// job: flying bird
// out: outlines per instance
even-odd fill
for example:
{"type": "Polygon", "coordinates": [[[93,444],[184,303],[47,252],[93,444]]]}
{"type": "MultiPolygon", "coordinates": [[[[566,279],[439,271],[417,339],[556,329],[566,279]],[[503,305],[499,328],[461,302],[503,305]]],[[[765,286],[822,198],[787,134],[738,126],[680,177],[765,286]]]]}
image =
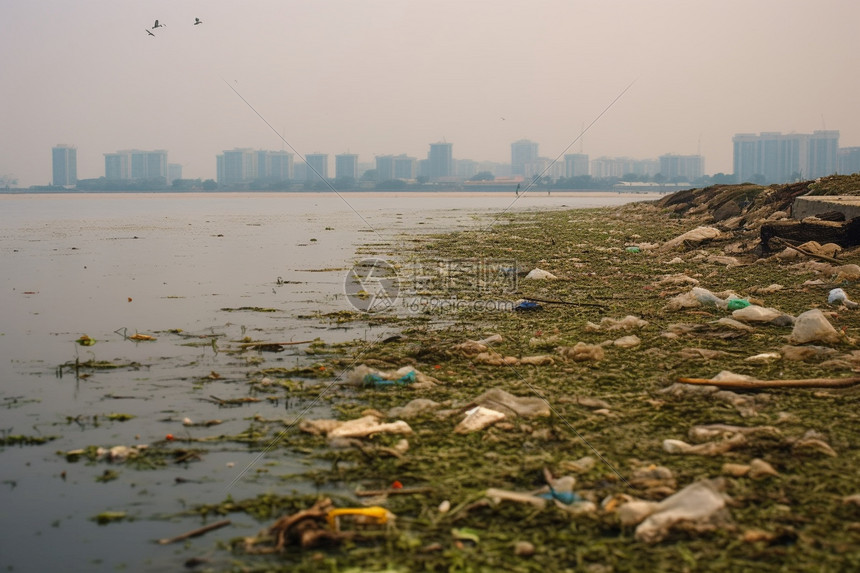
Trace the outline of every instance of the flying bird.
{"type": "Polygon", "coordinates": [[[155,37],[155,34],[150,31],[151,30],[146,29],[145,30],[149,36],[155,37]]]}
{"type": "Polygon", "coordinates": [[[195,21],[193,25],[198,25],[203,23],[199,18],[195,18],[195,21]]]}
{"type": "Polygon", "coordinates": [[[156,19],[152,28],[153,29],[155,29],[161,27],[165,27],[165,25],[161,24],[158,23],[160,22],[156,19]]]}

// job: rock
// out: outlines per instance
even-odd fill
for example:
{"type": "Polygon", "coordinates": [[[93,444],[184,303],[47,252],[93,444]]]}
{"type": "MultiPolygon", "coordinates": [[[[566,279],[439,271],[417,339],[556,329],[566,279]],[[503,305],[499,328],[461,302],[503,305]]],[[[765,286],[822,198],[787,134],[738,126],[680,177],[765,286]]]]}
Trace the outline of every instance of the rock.
{"type": "Polygon", "coordinates": [[[533,280],[550,280],[557,279],[557,277],[551,273],[547,271],[538,268],[534,268],[523,278],[533,280]]]}
{"type": "Polygon", "coordinates": [[[522,557],[527,557],[532,556],[535,552],[535,548],[533,544],[529,542],[525,541],[517,541],[514,547],[514,551],[515,555],[522,557]]]}

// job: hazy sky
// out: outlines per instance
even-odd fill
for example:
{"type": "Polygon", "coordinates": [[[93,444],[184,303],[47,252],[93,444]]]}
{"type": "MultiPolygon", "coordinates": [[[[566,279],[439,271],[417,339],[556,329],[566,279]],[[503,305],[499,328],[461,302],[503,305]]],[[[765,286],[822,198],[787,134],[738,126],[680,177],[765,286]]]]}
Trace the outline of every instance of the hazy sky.
{"type": "Polygon", "coordinates": [[[556,157],[630,84],[634,84],[569,152],[651,159],[665,153],[705,155],[707,173],[732,172],[732,135],[739,132],[841,130],[840,147],[860,146],[860,3],[855,0],[277,0],[268,1],[204,0],[0,0],[0,174],[14,174],[22,186],[51,183],[51,147],[60,142],[77,146],[79,179],[104,176],[104,153],[128,148],[167,149],[169,162],[182,164],[184,178],[215,178],[215,155],[233,147],[282,149],[282,141],[224,82],[229,82],[298,152],[357,153],[362,163],[379,154],[407,154],[424,159],[432,141],[451,141],[455,158],[510,162],[510,143],[524,137],[539,143],[541,156],[556,157]],[[146,35],[156,18],[167,26],[146,35]]]}

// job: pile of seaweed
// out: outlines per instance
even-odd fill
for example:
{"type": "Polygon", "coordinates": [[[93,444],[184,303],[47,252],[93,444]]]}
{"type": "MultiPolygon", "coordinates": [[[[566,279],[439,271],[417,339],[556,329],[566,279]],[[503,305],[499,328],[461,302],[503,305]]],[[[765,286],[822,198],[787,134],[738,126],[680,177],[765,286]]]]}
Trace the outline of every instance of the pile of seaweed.
{"type": "MultiPolygon", "coordinates": [[[[424,301],[381,313],[402,330],[397,336],[337,345],[316,342],[312,352],[330,378],[276,387],[286,400],[299,395],[331,403],[335,419],[254,420],[256,436],[269,437],[268,456],[306,456],[316,468],[302,474],[319,485],[318,498],[289,494],[292,475],[282,475],[284,492],[194,509],[202,517],[241,512],[261,518],[261,533],[237,537],[231,545],[233,565],[240,570],[534,571],[751,570],[847,570],[860,568],[860,451],[855,447],[860,430],[860,311],[849,303],[860,296],[860,249],[832,249],[828,262],[796,252],[763,258],[746,257],[744,232],[806,193],[844,192],[853,177],[782,186],[720,186],[680,192],[659,201],[615,208],[505,214],[478,230],[416,239],[380,255],[409,255],[412,264],[446,280],[400,296],[424,301]],[[733,210],[722,222],[740,218],[736,226],[696,237],[694,231],[733,210]],[[332,506],[356,519],[333,527],[332,506]],[[798,328],[815,318],[814,333],[798,328]]],[[[354,313],[348,317],[357,322],[380,318],[354,313]]]]}

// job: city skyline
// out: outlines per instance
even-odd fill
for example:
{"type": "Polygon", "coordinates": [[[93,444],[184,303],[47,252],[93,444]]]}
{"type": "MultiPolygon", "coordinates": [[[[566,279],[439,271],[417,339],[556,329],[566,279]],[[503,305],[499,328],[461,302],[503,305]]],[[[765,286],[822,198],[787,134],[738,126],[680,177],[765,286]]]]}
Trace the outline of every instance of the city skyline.
{"type": "MultiPolygon", "coordinates": [[[[227,186],[255,181],[300,181],[322,179],[360,179],[371,169],[376,172],[372,180],[379,182],[393,180],[413,181],[420,176],[431,182],[453,182],[467,179],[481,172],[489,172],[496,177],[530,179],[544,176],[552,180],[588,175],[596,179],[619,178],[630,174],[650,178],[657,176],[665,181],[694,182],[706,176],[733,176],[736,182],[779,183],[822,176],[860,171],[860,147],[839,148],[839,130],[822,130],[807,134],[784,134],[776,132],[734,134],[733,139],[733,171],[729,173],[710,173],[705,170],[705,157],[700,155],[663,154],[655,158],[640,159],[612,156],[591,157],[582,153],[567,153],[562,157],[552,158],[540,156],[538,142],[522,139],[510,143],[510,163],[483,162],[453,156],[453,142],[430,143],[426,160],[405,155],[376,155],[374,163],[360,162],[358,153],[333,154],[319,152],[296,158],[293,152],[245,148],[226,150],[216,156],[216,182],[227,186]]],[[[123,150],[104,154],[104,174],[97,178],[76,178],[76,146],[59,144],[52,148],[53,185],[74,186],[76,179],[101,179],[120,181],[164,179],[168,185],[175,179],[183,179],[181,164],[168,163],[166,150],[123,150]]]]}
{"type": "Polygon", "coordinates": [[[854,101],[860,39],[853,31],[860,5],[833,0],[810,3],[800,0],[705,0],[693,3],[664,0],[650,2],[562,0],[476,2],[368,0],[303,4],[262,0],[250,7],[221,0],[171,2],[164,0],[129,4],[98,0],[79,5],[50,0],[36,4],[6,0],[0,27],[0,62],[5,88],[0,107],[0,175],[15,177],[21,187],[51,183],[43,151],[61,142],[76,145],[79,178],[99,176],[105,151],[124,148],[169,149],[187,178],[216,178],[213,156],[232,147],[357,154],[361,160],[387,154],[425,157],[428,142],[456,142],[455,157],[507,163],[510,143],[524,137],[541,143],[542,155],[553,158],[580,151],[589,155],[646,158],[667,154],[705,156],[709,173],[732,172],[732,135],[740,133],[802,133],[839,128],[843,147],[860,146],[860,111],[854,101]],[[142,28],[158,18],[167,25],[151,38],[142,28]],[[206,24],[193,26],[195,16],[206,24]]]}

